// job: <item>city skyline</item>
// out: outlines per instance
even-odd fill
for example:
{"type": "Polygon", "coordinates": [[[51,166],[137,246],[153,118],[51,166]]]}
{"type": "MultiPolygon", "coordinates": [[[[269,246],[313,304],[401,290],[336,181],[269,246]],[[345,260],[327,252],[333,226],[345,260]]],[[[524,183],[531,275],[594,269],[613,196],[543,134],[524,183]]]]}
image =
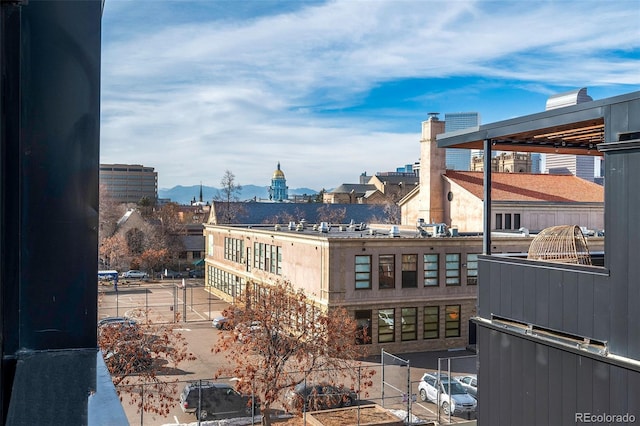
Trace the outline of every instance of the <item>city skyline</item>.
{"type": "Polygon", "coordinates": [[[525,2],[454,2],[382,1],[365,3],[354,1],[188,1],[136,2],[120,0],[105,2],[102,24],[102,72],[101,163],[140,164],[156,168],[159,188],[198,184],[217,186],[227,168],[233,172],[239,185],[267,182],[279,161],[290,186],[317,189],[355,181],[363,171],[370,175],[418,160],[421,122],[432,112],[447,113],[478,111],[484,124],[542,111],[550,95],[586,86],[594,100],[640,90],[640,75],[637,71],[640,57],[640,12],[635,1],[595,2],[540,2],[533,9],[525,2]]]}

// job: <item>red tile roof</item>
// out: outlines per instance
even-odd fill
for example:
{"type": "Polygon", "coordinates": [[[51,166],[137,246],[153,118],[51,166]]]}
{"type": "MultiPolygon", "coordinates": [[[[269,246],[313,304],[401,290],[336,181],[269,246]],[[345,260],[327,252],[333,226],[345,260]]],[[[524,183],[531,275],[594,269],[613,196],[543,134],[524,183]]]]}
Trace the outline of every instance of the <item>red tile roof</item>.
{"type": "MultiPolygon", "coordinates": [[[[491,195],[493,201],[537,201],[560,202],[604,202],[604,190],[602,186],[571,175],[530,174],[526,173],[503,173],[493,172],[492,177],[492,191],[491,195]]],[[[445,176],[468,191],[479,199],[483,199],[483,172],[459,171],[447,170],[445,176]]]]}

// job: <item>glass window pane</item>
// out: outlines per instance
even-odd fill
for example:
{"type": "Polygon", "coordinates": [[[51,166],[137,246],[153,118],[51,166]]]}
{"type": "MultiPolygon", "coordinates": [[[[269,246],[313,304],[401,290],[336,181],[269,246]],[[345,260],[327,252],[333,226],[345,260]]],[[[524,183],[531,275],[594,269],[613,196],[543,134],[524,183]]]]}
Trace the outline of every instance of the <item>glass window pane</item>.
{"type": "Polygon", "coordinates": [[[437,339],[439,336],[439,306],[428,306],[424,307],[423,314],[424,315],[423,324],[424,331],[423,332],[423,339],[437,339]]]}
{"type": "Polygon", "coordinates": [[[405,341],[417,339],[417,308],[402,308],[401,312],[402,316],[401,320],[402,322],[402,333],[401,340],[405,341]]]}
{"type": "Polygon", "coordinates": [[[424,286],[438,286],[438,269],[439,259],[438,254],[424,254],[423,258],[424,267],[423,265],[424,272],[424,286]]]}
{"type": "Polygon", "coordinates": [[[460,305],[447,305],[445,308],[445,337],[460,337],[460,305]]]}
{"type": "Polygon", "coordinates": [[[378,311],[378,342],[382,343],[394,341],[394,331],[395,309],[382,309],[378,311]]]}
{"type": "Polygon", "coordinates": [[[379,255],[379,289],[395,288],[395,255],[379,255]]]}

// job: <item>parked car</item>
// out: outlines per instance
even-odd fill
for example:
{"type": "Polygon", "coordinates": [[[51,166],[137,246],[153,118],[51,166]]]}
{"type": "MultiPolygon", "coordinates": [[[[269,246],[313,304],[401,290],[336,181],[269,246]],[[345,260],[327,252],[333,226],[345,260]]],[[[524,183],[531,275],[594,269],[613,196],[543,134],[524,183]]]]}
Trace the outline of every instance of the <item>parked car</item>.
{"type": "Polygon", "coordinates": [[[231,326],[229,322],[229,318],[228,318],[224,316],[218,316],[220,317],[215,317],[212,321],[212,326],[217,329],[220,330],[227,330],[231,328],[231,326]]]}
{"type": "Polygon", "coordinates": [[[190,270],[188,274],[190,278],[204,278],[204,270],[190,270]]]}
{"type": "Polygon", "coordinates": [[[183,278],[183,274],[179,272],[171,270],[165,270],[163,274],[161,275],[165,278],[175,279],[178,278],[183,278]]]}
{"type": "Polygon", "coordinates": [[[132,318],[116,316],[117,317],[107,317],[100,320],[97,322],[98,328],[109,326],[124,326],[122,327],[131,326],[137,326],[137,321],[132,318]]]}
{"type": "Polygon", "coordinates": [[[216,419],[242,417],[249,417],[253,414],[259,414],[259,403],[257,399],[250,396],[240,394],[233,387],[226,383],[204,382],[194,382],[186,385],[180,395],[180,405],[183,412],[194,414],[198,420],[216,419]]]}
{"type": "Polygon", "coordinates": [[[140,279],[144,279],[148,278],[148,274],[145,272],[138,270],[131,270],[124,272],[122,275],[123,278],[140,279]]]}
{"type": "Polygon", "coordinates": [[[259,333],[262,329],[262,324],[258,321],[252,321],[248,323],[243,323],[237,324],[235,328],[238,333],[238,341],[244,343],[248,341],[254,333],[259,333]]]}
{"type": "Polygon", "coordinates": [[[435,403],[439,403],[445,414],[462,415],[464,414],[468,416],[476,413],[477,403],[476,399],[469,395],[460,382],[454,379],[449,378],[446,374],[441,374],[439,378],[435,374],[425,373],[418,386],[420,397],[422,401],[430,401],[435,403]]]}
{"type": "Polygon", "coordinates": [[[301,382],[292,389],[287,392],[285,399],[285,406],[292,412],[313,411],[352,406],[357,400],[357,396],[356,392],[341,385],[337,385],[325,383],[307,383],[301,382]]]}
{"type": "Polygon", "coordinates": [[[459,376],[455,378],[460,381],[465,390],[472,396],[477,399],[477,375],[473,374],[468,375],[459,376]]]}

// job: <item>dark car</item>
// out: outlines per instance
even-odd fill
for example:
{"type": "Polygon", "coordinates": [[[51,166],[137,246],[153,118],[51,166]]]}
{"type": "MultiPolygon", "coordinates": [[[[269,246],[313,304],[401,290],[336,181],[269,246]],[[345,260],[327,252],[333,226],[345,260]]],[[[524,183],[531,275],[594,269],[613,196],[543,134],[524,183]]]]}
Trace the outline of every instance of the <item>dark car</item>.
{"type": "Polygon", "coordinates": [[[186,385],[180,396],[180,405],[184,413],[193,413],[198,420],[244,417],[250,417],[254,414],[259,414],[259,405],[258,400],[249,396],[240,394],[231,386],[225,383],[205,382],[194,382],[186,385]]]}
{"type": "Polygon", "coordinates": [[[97,326],[99,330],[101,330],[106,327],[138,327],[138,323],[135,319],[126,317],[107,317],[98,321],[97,326]]]}
{"type": "Polygon", "coordinates": [[[161,275],[165,278],[169,278],[174,279],[179,278],[183,278],[183,277],[182,273],[170,270],[165,270],[165,272],[161,275]]]}
{"type": "Polygon", "coordinates": [[[189,275],[190,278],[204,278],[204,270],[191,270],[188,275],[189,275]]]}
{"type": "Polygon", "coordinates": [[[357,395],[354,391],[343,386],[325,383],[306,383],[302,382],[297,385],[287,393],[286,398],[285,405],[291,412],[313,411],[343,407],[348,407],[354,404],[357,400],[357,395]]]}

